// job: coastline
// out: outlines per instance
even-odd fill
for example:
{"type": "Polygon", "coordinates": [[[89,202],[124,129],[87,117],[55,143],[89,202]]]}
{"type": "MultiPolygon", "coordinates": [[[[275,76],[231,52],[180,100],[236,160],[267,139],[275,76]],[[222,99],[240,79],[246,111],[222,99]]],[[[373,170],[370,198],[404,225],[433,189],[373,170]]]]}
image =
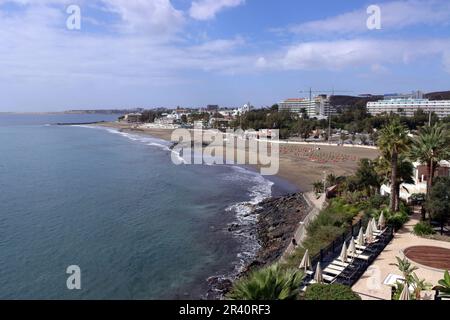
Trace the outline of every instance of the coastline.
{"type": "MultiPolygon", "coordinates": [[[[279,171],[276,177],[283,179],[296,186],[302,192],[307,192],[312,191],[312,183],[323,180],[324,176],[332,173],[337,176],[352,174],[357,167],[359,160],[363,158],[375,159],[379,154],[378,150],[373,149],[331,145],[327,146],[320,146],[320,151],[315,144],[309,146],[289,144],[280,146],[280,166],[279,171]]],[[[96,126],[114,128],[121,131],[149,135],[163,140],[172,142],[171,135],[174,129],[146,128],[137,128],[131,124],[114,122],[98,123],[96,126]]],[[[257,166],[249,166],[257,169],[257,166]]]]}
{"type": "MultiPolygon", "coordinates": [[[[297,146],[280,147],[280,169],[278,175],[271,177],[262,177],[272,183],[270,196],[245,203],[238,203],[228,209],[235,211],[237,221],[228,225],[228,231],[242,242],[243,250],[238,256],[240,263],[234,266],[234,270],[227,274],[211,276],[206,281],[208,285],[203,299],[222,299],[231,288],[233,281],[247,274],[253,270],[272,263],[281,259],[292,250],[292,238],[297,238],[303,221],[309,218],[310,213],[317,210],[317,206],[306,199],[306,193],[311,193],[313,181],[322,180],[327,171],[336,175],[342,175],[352,173],[357,165],[359,158],[376,156],[378,151],[369,149],[347,148],[333,146],[321,147],[319,151],[297,146]],[[339,161],[332,161],[328,163],[320,160],[323,155],[333,154],[344,153],[339,161]]],[[[174,129],[142,129],[116,122],[117,123],[99,123],[94,126],[101,127],[113,128],[121,132],[147,135],[172,143],[171,135],[174,129]]],[[[258,166],[236,166],[253,172],[259,175],[258,166]]]]}

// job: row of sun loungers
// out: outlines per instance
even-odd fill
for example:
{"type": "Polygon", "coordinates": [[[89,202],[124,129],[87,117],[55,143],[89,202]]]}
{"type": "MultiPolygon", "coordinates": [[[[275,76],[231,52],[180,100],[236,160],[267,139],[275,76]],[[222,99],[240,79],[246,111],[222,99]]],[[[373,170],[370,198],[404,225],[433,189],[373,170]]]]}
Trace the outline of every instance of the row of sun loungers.
{"type": "MultiPolygon", "coordinates": [[[[387,229],[380,231],[374,231],[373,234],[374,237],[372,241],[366,245],[358,245],[355,239],[355,246],[356,250],[353,252],[348,252],[346,261],[342,261],[340,257],[334,260],[329,264],[322,271],[322,278],[324,283],[330,284],[336,281],[347,269],[355,264],[359,260],[363,262],[367,262],[370,260],[371,256],[365,253],[372,251],[371,250],[374,244],[376,244],[386,231],[387,229]]],[[[318,282],[313,279],[304,284],[304,287],[302,287],[302,291],[306,291],[307,286],[318,282]]],[[[309,270],[305,272],[310,278],[314,277],[315,273],[309,270]]]]}
{"type": "Polygon", "coordinates": [[[371,256],[363,253],[371,248],[369,247],[379,241],[378,240],[384,233],[387,230],[385,229],[381,231],[375,231],[373,232],[375,239],[368,245],[357,245],[355,240],[355,244],[356,250],[354,253],[350,252],[347,254],[348,258],[344,263],[340,258],[338,258],[331,262],[323,271],[324,280],[325,280],[325,276],[329,275],[329,277],[333,277],[337,278],[339,276],[350,266],[358,259],[364,261],[369,261],[371,256]]]}

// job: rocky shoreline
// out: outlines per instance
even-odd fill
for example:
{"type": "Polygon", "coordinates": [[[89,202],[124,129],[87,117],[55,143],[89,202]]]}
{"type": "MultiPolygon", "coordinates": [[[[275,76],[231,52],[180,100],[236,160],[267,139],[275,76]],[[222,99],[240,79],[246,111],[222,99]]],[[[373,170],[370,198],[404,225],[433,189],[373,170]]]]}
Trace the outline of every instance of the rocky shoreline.
{"type": "MultiPolygon", "coordinates": [[[[259,216],[253,230],[257,235],[259,243],[261,247],[256,256],[242,271],[236,278],[244,277],[254,270],[273,263],[279,260],[290,243],[298,226],[299,222],[307,216],[310,209],[302,193],[296,193],[280,197],[270,198],[263,201],[256,206],[251,214],[259,216]]],[[[223,277],[212,277],[207,280],[210,288],[205,297],[207,299],[221,299],[230,291],[234,279],[222,276],[223,277]]],[[[233,224],[228,231],[232,232],[240,226],[233,224]]]]}

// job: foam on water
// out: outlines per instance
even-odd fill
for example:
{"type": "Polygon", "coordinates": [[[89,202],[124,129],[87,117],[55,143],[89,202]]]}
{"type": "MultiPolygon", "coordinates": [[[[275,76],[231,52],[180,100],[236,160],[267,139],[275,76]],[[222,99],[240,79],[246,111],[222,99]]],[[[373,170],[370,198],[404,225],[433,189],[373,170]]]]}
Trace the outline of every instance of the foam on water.
{"type": "Polygon", "coordinates": [[[233,212],[236,217],[236,222],[239,226],[238,230],[233,231],[233,235],[238,238],[242,244],[242,249],[238,256],[239,262],[236,267],[234,276],[242,272],[243,270],[255,257],[260,248],[260,245],[255,230],[258,219],[258,215],[254,214],[254,210],[257,208],[258,204],[272,195],[272,188],[274,184],[272,181],[266,179],[258,173],[237,166],[233,166],[235,174],[227,176],[225,179],[236,182],[244,180],[251,183],[252,186],[247,190],[250,197],[250,201],[237,203],[230,206],[225,210],[228,212],[233,212]]]}
{"type": "MultiPolygon", "coordinates": [[[[271,196],[274,183],[258,173],[239,166],[226,166],[233,169],[233,174],[223,174],[224,180],[234,183],[244,183],[251,186],[248,189],[248,195],[250,199],[248,201],[236,203],[229,206],[225,211],[235,215],[235,223],[240,227],[232,232],[233,236],[237,238],[241,244],[242,248],[237,256],[237,261],[233,273],[227,276],[233,277],[238,275],[255,257],[260,248],[255,228],[258,220],[258,216],[252,212],[257,208],[259,203],[271,196]]],[[[132,133],[122,132],[117,129],[91,126],[84,126],[80,125],[79,127],[102,129],[114,134],[117,134],[130,140],[142,143],[152,147],[157,147],[172,153],[184,164],[185,162],[181,155],[170,148],[170,143],[164,140],[132,133]]],[[[194,154],[194,158],[202,156],[199,154],[194,154]]],[[[203,165],[210,165],[205,163],[203,165]]]]}

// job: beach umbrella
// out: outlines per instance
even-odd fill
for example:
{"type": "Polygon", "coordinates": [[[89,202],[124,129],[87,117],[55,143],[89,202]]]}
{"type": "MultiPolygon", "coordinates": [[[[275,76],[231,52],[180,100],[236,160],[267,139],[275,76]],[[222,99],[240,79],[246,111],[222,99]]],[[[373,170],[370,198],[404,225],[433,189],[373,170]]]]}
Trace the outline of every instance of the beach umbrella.
{"type": "Polygon", "coordinates": [[[323,283],[323,275],[320,263],[319,261],[316,268],[315,276],[314,274],[314,280],[315,282],[320,284],[323,283]]]}
{"type": "Polygon", "coordinates": [[[365,237],[366,241],[369,243],[373,242],[373,230],[372,223],[369,222],[366,230],[365,237]]]}
{"type": "Polygon", "coordinates": [[[375,218],[374,217],[371,221],[372,225],[372,228],[374,232],[378,231],[378,228],[377,223],[375,218]]]}
{"type": "Polygon", "coordinates": [[[361,226],[357,239],[357,244],[360,246],[364,246],[365,243],[364,236],[363,228],[361,226]]]}
{"type": "Polygon", "coordinates": [[[342,262],[347,262],[348,257],[347,252],[347,246],[345,241],[343,244],[341,253],[339,257],[342,262]]]}
{"type": "Polygon", "coordinates": [[[411,300],[411,296],[410,295],[408,283],[405,282],[404,285],[404,287],[399,299],[400,300],[411,300]]]}
{"type": "Polygon", "coordinates": [[[386,220],[385,217],[384,212],[381,212],[379,219],[378,224],[381,229],[385,229],[384,228],[386,224],[386,220]]]}
{"type": "Polygon", "coordinates": [[[352,255],[356,255],[356,246],[354,237],[352,237],[348,250],[348,253],[352,255]]]}
{"type": "Polygon", "coordinates": [[[306,273],[306,271],[312,269],[311,262],[309,254],[309,250],[307,249],[305,253],[303,258],[299,267],[299,269],[303,269],[306,273]]]}

